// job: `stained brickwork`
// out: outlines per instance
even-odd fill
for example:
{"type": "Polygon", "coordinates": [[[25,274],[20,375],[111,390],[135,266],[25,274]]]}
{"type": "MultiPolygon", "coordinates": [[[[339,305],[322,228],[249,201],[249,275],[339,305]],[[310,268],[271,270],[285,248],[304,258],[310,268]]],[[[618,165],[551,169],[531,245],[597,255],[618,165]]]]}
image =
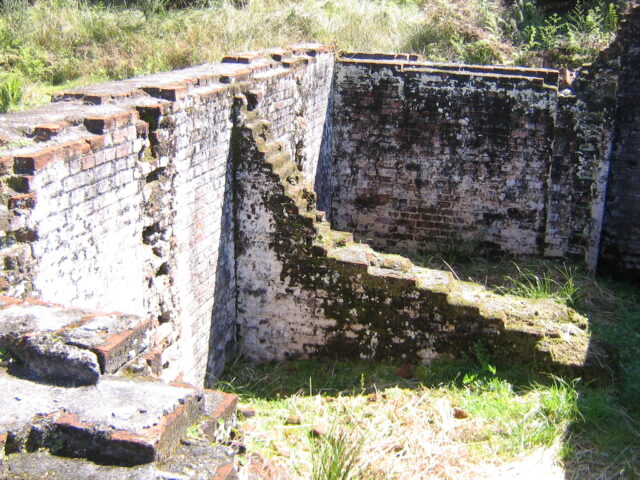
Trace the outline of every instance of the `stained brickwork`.
{"type": "Polygon", "coordinates": [[[428,66],[424,64],[391,60],[344,59],[338,63],[336,78],[333,169],[335,186],[332,193],[331,220],[337,228],[354,232],[357,238],[389,251],[422,253],[455,246],[477,252],[540,255],[544,252],[549,172],[558,98],[554,71],[523,69],[487,69],[459,66],[459,72],[448,66],[428,66]]]}
{"type": "Polygon", "coordinates": [[[136,314],[150,319],[154,324],[153,339],[147,359],[164,379],[182,378],[195,384],[210,383],[221,373],[226,357],[236,349],[236,304],[232,148],[232,107],[237,89],[250,90],[278,126],[279,138],[309,176],[314,176],[320,153],[333,69],[333,54],[325,47],[301,43],[288,49],[225,58],[224,64],[203,66],[65,92],[51,105],[32,112],[1,117],[0,132],[17,147],[6,149],[1,160],[5,203],[3,248],[3,291],[14,296],[29,295],[74,306],[136,314]]]}
{"type": "Polygon", "coordinates": [[[535,361],[551,369],[589,375],[597,371],[596,356],[606,354],[588,334],[586,319],[570,309],[550,301],[533,301],[491,293],[483,287],[455,280],[450,273],[417,267],[405,258],[377,253],[367,245],[355,243],[349,233],[332,231],[315,208],[315,196],[282,144],[271,140],[268,122],[260,118],[259,111],[248,112],[241,108],[238,117],[236,165],[238,186],[236,193],[238,223],[236,268],[238,291],[238,322],[243,352],[256,361],[281,360],[322,355],[329,356],[382,359],[395,358],[412,362],[471,353],[474,343],[479,339],[498,355],[517,361],[535,361]]]}
{"type": "Polygon", "coordinates": [[[607,202],[599,264],[601,271],[617,276],[640,280],[640,232],[636,226],[640,213],[640,75],[638,68],[640,64],[640,7],[636,7],[623,23],[618,41],[614,45],[615,60],[618,55],[622,74],[620,78],[616,117],[616,124],[607,193],[607,202]]]}
{"type": "Polygon", "coordinates": [[[428,359],[453,350],[466,351],[478,336],[488,337],[495,348],[552,364],[570,364],[581,369],[594,346],[583,320],[565,308],[541,305],[560,330],[538,325],[532,335],[528,323],[540,307],[456,282],[444,272],[425,271],[400,258],[352,242],[351,235],[332,230],[319,209],[328,211],[332,224],[387,251],[465,250],[469,253],[577,257],[596,267],[605,212],[606,217],[601,264],[615,271],[640,271],[637,234],[625,221],[640,212],[637,184],[638,77],[630,65],[637,63],[638,10],[625,23],[620,37],[592,66],[581,69],[572,88],[558,92],[558,71],[520,68],[425,64],[412,54],[350,54],[337,59],[327,47],[306,44],[227,57],[223,62],[60,93],[51,105],[29,112],[0,116],[0,198],[0,292],[15,297],[34,297],[75,307],[136,314],[150,326],[144,357],[158,376],[201,384],[216,380],[238,339],[249,356],[262,360],[342,352],[353,356],[428,359]],[[579,341],[566,359],[561,338],[574,331],[579,341]]]}

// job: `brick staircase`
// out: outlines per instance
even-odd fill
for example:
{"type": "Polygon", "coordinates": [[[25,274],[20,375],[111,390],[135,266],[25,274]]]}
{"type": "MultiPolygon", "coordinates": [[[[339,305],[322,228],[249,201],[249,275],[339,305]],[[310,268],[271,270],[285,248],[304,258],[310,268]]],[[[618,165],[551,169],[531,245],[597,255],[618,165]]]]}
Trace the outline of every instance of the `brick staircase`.
{"type": "MultiPolygon", "coordinates": [[[[283,291],[302,287],[317,292],[313,300],[324,305],[324,318],[336,323],[325,332],[325,344],[312,346],[316,353],[343,355],[348,352],[375,358],[429,359],[421,357],[421,346],[414,339],[424,335],[423,343],[434,347],[429,354],[454,356],[473,352],[473,342],[481,341],[502,358],[533,363],[542,370],[589,377],[613,374],[615,354],[608,345],[592,336],[588,328],[588,320],[570,308],[547,300],[531,300],[495,293],[482,286],[458,280],[449,272],[418,267],[405,257],[377,252],[366,244],[355,243],[350,233],[332,230],[323,212],[316,210],[316,196],[311,186],[307,184],[295,162],[270,135],[270,123],[260,118],[259,108],[249,112],[246,108],[240,113],[243,158],[239,160],[242,174],[249,178],[256,173],[256,184],[248,183],[247,189],[262,190],[262,204],[270,211],[275,223],[269,244],[283,265],[279,279],[270,279],[271,288],[281,282],[283,291]],[[366,337],[373,330],[376,346],[366,337]],[[259,186],[268,177],[271,185],[267,187],[259,186]]],[[[266,326],[262,338],[268,338],[270,328],[266,326]]]]}
{"type": "Polygon", "coordinates": [[[138,317],[116,313],[106,314],[30,300],[2,297],[0,301],[0,346],[2,353],[0,374],[0,479],[54,479],[121,478],[134,479],[184,478],[235,479],[232,450],[212,443],[227,440],[235,418],[236,396],[179,383],[165,384],[147,373],[136,375],[134,365],[144,364],[153,323],[138,317]]]}

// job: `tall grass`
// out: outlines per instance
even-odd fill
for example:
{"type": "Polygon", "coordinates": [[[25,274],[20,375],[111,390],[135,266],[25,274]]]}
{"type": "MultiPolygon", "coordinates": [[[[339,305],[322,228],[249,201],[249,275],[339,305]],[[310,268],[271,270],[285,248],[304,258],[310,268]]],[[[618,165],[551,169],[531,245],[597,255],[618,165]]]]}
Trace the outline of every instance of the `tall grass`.
{"type": "Polygon", "coordinates": [[[317,437],[311,436],[311,463],[312,467],[311,474],[311,480],[354,480],[358,478],[358,465],[359,457],[362,446],[362,439],[342,431],[337,433],[330,433],[329,435],[317,437]]]}
{"type": "Polygon", "coordinates": [[[0,113],[4,113],[8,111],[12,108],[18,105],[23,95],[24,89],[22,76],[15,73],[9,73],[7,74],[0,74],[0,113]]]}
{"type": "Polygon", "coordinates": [[[340,50],[381,51],[411,51],[423,54],[428,60],[476,63],[526,63],[556,65],[582,63],[607,43],[616,24],[619,10],[613,3],[602,0],[581,3],[572,13],[556,20],[543,17],[532,0],[518,0],[514,5],[498,0],[339,0],[140,0],[93,2],[86,0],[5,0],[0,7],[0,68],[23,76],[26,86],[21,108],[41,103],[56,85],[85,84],[108,79],[118,79],[218,60],[226,53],[284,45],[302,41],[316,41],[335,45],[340,50]]]}
{"type": "Polygon", "coordinates": [[[506,276],[508,286],[498,288],[503,293],[535,299],[549,298],[560,304],[571,306],[575,305],[579,298],[579,288],[576,284],[573,273],[570,268],[563,265],[562,267],[555,267],[553,271],[534,272],[534,271],[526,268],[522,268],[515,263],[516,275],[510,276],[506,276]]]}
{"type": "Polygon", "coordinates": [[[32,80],[59,83],[90,75],[117,78],[219,60],[225,53],[284,45],[300,41],[318,41],[335,44],[338,48],[393,51],[401,49],[403,38],[420,23],[422,17],[420,8],[413,3],[401,4],[382,2],[336,0],[320,1],[316,0],[292,1],[253,0],[244,8],[237,8],[234,2],[216,2],[206,7],[169,10],[140,3],[141,9],[99,3],[91,4],[78,0],[36,1],[32,6],[14,1],[13,6],[3,8],[0,20],[0,48],[4,52],[1,62],[10,68],[20,70],[32,80]]]}

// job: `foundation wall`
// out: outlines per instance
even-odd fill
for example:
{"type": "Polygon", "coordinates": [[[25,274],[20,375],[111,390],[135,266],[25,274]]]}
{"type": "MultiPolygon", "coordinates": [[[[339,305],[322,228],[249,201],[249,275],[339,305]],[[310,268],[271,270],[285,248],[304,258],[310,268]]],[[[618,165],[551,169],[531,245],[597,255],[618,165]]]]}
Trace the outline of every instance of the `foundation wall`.
{"type": "Polygon", "coordinates": [[[4,293],[105,311],[115,310],[147,317],[154,321],[153,340],[147,359],[164,379],[180,378],[196,384],[211,383],[221,373],[226,357],[235,350],[237,297],[234,234],[233,111],[238,92],[261,104],[273,123],[280,143],[314,182],[321,149],[332,76],[333,55],[328,49],[310,45],[295,45],[291,49],[229,57],[220,65],[208,65],[66,92],[55,103],[34,111],[0,117],[0,134],[17,147],[5,149],[1,160],[5,206],[2,219],[4,228],[2,285],[4,293]]]}

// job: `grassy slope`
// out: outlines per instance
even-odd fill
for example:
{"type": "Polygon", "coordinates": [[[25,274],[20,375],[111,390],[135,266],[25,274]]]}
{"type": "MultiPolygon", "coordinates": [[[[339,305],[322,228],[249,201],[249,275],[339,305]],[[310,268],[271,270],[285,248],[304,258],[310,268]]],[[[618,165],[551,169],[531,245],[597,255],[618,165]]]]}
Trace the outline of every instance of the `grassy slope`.
{"type": "Polygon", "coordinates": [[[299,41],[318,41],[335,45],[343,50],[384,51],[410,51],[422,53],[430,60],[474,63],[563,64],[577,65],[590,58],[609,41],[616,18],[609,13],[608,0],[591,0],[593,6],[574,12],[573,16],[551,21],[540,14],[530,0],[518,0],[507,9],[499,0],[299,0],[251,0],[245,8],[237,8],[229,1],[213,1],[198,8],[172,9],[152,9],[163,0],[141,0],[120,4],[89,3],[79,0],[35,0],[32,5],[26,0],[5,0],[0,11],[0,65],[20,78],[22,95],[2,95],[7,78],[0,74],[0,109],[22,109],[46,102],[53,91],[70,86],[126,77],[219,60],[226,53],[284,45],[299,41]]]}

